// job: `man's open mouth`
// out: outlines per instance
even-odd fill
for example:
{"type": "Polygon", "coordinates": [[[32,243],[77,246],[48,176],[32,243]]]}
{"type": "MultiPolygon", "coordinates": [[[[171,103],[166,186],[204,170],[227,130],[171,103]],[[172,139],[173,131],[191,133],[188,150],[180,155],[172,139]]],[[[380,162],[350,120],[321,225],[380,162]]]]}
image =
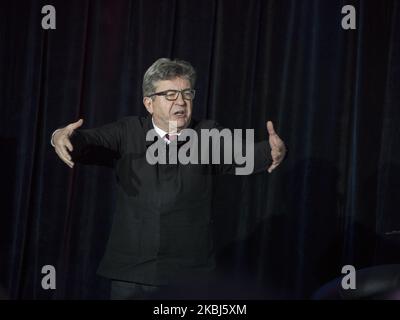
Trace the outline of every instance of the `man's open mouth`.
{"type": "Polygon", "coordinates": [[[185,111],[181,110],[177,111],[176,110],[173,114],[174,116],[181,117],[185,116],[185,111]]]}

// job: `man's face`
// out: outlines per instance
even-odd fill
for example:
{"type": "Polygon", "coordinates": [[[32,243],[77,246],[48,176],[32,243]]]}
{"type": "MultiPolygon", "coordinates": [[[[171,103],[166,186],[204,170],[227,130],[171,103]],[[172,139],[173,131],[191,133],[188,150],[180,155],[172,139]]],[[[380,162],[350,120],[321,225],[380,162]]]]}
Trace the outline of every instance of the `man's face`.
{"type": "MultiPolygon", "coordinates": [[[[191,119],[193,102],[192,100],[184,100],[181,93],[180,93],[175,101],[168,101],[165,96],[153,96],[153,99],[148,97],[144,97],[143,102],[146,108],[153,118],[154,123],[160,128],[167,132],[179,131],[185,128],[189,125],[191,119]]],[[[174,78],[176,79],[159,81],[155,84],[156,92],[160,92],[168,90],[180,90],[191,89],[190,82],[183,78],[174,78]]]]}

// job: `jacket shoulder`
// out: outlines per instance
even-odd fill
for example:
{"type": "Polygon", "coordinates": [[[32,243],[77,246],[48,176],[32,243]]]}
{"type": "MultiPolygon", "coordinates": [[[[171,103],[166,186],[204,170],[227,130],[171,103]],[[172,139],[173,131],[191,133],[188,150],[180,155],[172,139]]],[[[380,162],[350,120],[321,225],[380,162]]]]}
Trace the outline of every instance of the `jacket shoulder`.
{"type": "Polygon", "coordinates": [[[220,127],[218,123],[214,120],[210,119],[205,119],[201,120],[193,120],[193,127],[196,129],[209,129],[216,128],[220,127]]]}
{"type": "Polygon", "coordinates": [[[140,122],[139,121],[139,117],[137,116],[126,116],[121,118],[117,121],[123,122],[128,124],[132,124],[140,122]]]}

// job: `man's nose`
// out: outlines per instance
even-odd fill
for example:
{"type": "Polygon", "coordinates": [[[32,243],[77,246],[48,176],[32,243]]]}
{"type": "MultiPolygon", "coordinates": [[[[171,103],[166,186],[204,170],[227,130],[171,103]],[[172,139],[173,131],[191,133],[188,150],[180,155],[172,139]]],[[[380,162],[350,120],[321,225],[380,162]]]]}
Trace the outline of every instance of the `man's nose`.
{"type": "Polygon", "coordinates": [[[177,99],[175,101],[176,104],[181,105],[185,105],[186,103],[186,102],[183,98],[183,93],[181,92],[179,92],[177,99]]]}

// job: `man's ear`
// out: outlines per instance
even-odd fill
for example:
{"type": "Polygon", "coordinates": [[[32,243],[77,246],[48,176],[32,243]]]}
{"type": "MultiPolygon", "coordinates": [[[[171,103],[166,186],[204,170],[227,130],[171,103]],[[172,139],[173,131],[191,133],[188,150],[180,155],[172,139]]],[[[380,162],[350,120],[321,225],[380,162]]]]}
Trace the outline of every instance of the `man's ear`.
{"type": "Polygon", "coordinates": [[[152,98],[148,97],[144,97],[143,99],[143,103],[145,107],[150,114],[153,114],[153,108],[152,104],[153,102],[152,98]]]}

